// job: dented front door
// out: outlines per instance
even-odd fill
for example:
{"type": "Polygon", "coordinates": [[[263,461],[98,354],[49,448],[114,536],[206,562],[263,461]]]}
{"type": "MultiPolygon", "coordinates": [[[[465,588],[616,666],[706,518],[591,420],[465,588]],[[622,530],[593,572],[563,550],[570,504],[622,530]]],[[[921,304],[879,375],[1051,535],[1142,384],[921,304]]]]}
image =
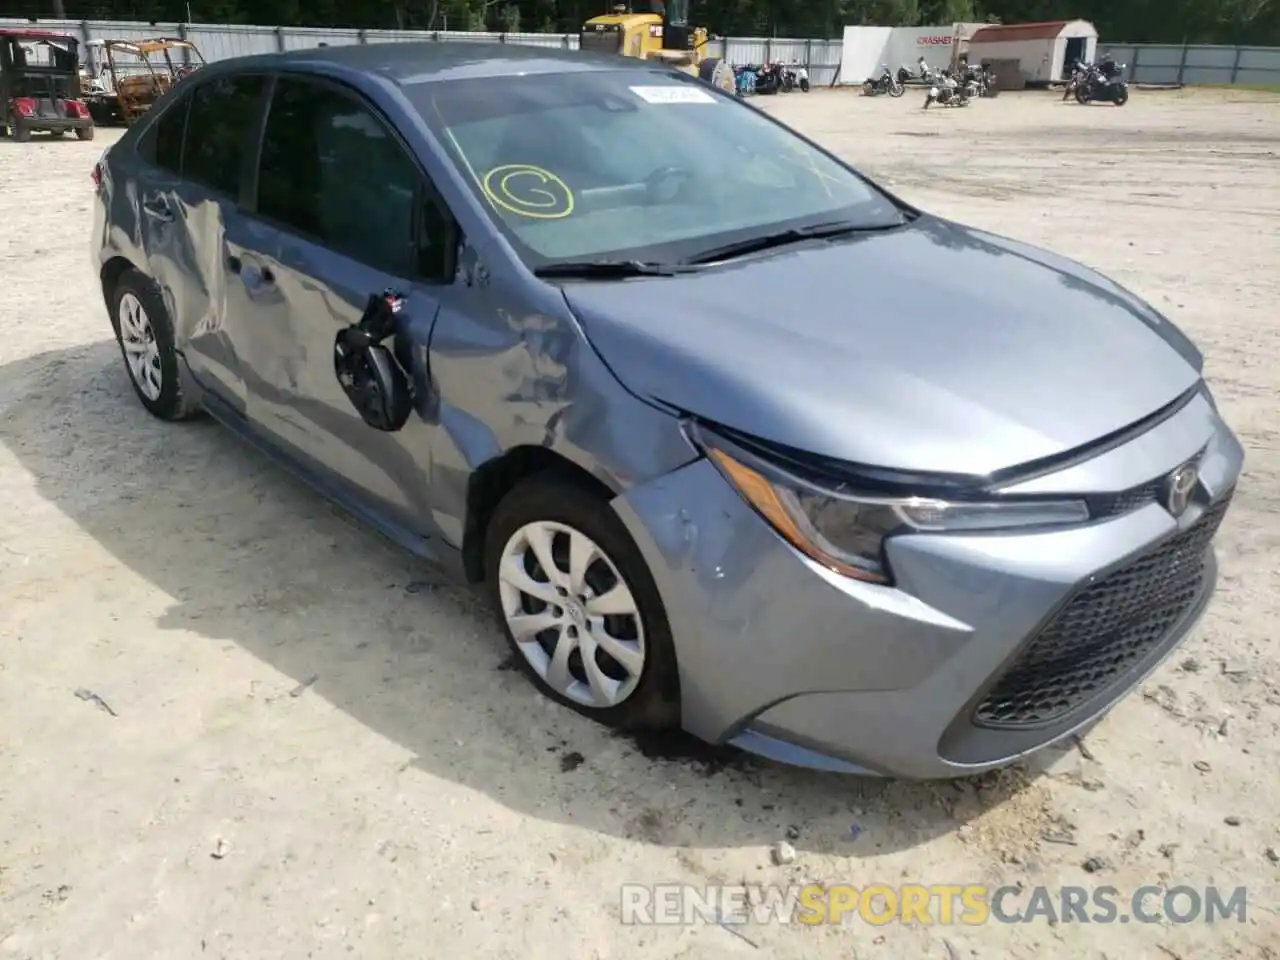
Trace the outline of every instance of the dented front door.
{"type": "Polygon", "coordinates": [[[393,291],[407,296],[399,340],[408,358],[423,356],[439,304],[429,290],[415,284],[415,200],[421,192],[420,170],[384,121],[354,92],[327,81],[282,75],[274,83],[263,133],[254,194],[247,209],[228,221],[224,254],[247,306],[234,343],[247,393],[250,420],[301,463],[390,519],[418,533],[428,532],[431,514],[427,485],[430,474],[430,440],[424,423],[415,415],[402,430],[387,434],[365,424],[342,389],[335,372],[334,349],[339,332],[360,320],[370,296],[393,291]]]}
{"type": "Polygon", "coordinates": [[[253,426],[297,461],[395,522],[421,533],[428,532],[431,513],[426,489],[430,468],[428,431],[416,415],[397,433],[381,433],[362,422],[335,376],[334,349],[339,331],[360,321],[370,294],[393,290],[407,294],[402,323],[404,344],[419,342],[425,347],[439,302],[401,277],[379,270],[262,221],[241,217],[227,230],[226,249],[253,325],[242,325],[235,345],[247,394],[248,416],[253,426]]]}

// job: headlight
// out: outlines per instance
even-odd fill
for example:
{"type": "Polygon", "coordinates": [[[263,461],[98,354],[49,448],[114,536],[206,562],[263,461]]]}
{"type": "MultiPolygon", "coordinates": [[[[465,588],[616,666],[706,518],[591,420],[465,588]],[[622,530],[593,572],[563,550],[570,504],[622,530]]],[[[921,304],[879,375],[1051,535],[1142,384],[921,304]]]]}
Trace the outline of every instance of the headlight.
{"type": "Polygon", "coordinates": [[[887,584],[892,581],[883,559],[883,545],[889,535],[904,532],[970,532],[1077,524],[1089,520],[1089,508],[1083,500],[1018,500],[961,502],[922,497],[889,497],[859,494],[847,488],[828,490],[795,476],[736,447],[699,431],[696,438],[711,460],[746,501],[793,547],[837,573],[866,582],[887,584]]]}

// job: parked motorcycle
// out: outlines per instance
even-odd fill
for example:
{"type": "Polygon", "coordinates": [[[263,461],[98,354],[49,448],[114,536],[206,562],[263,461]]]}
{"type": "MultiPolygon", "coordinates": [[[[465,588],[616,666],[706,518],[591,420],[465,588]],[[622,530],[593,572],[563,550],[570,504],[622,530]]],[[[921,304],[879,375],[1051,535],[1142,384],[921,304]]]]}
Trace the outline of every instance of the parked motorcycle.
{"type": "Polygon", "coordinates": [[[965,79],[973,96],[984,98],[995,98],[999,92],[996,78],[993,72],[984,65],[967,66],[965,79]]]}
{"type": "Polygon", "coordinates": [[[789,68],[795,78],[795,84],[801,92],[808,93],[811,88],[807,67],[795,61],[789,68]]]}
{"type": "Polygon", "coordinates": [[[953,74],[949,71],[943,71],[942,74],[930,89],[923,106],[925,110],[935,103],[942,106],[959,107],[967,106],[971,99],[970,86],[967,82],[962,82],[953,74]]]}
{"type": "Polygon", "coordinates": [[[755,93],[762,95],[769,95],[776,94],[780,91],[782,84],[782,78],[780,65],[771,63],[764,63],[756,70],[754,89],[755,93]]]}
{"type": "Polygon", "coordinates": [[[1118,65],[1113,62],[1103,62],[1093,66],[1076,87],[1074,93],[1077,102],[1084,105],[1094,102],[1112,103],[1117,106],[1123,106],[1128,100],[1128,85],[1123,76],[1124,65],[1118,65]]]}
{"type": "Polygon", "coordinates": [[[864,95],[873,96],[886,93],[895,98],[900,97],[905,93],[905,87],[893,74],[887,64],[882,64],[882,70],[880,76],[869,78],[864,82],[864,95]]]}
{"type": "Polygon", "coordinates": [[[1063,98],[1064,102],[1072,97],[1093,66],[1078,59],[1072,66],[1064,89],[1063,98]]]}
{"type": "Polygon", "coordinates": [[[734,66],[736,92],[739,97],[752,96],[756,91],[756,78],[759,67],[755,65],[734,66]]]}
{"type": "Polygon", "coordinates": [[[940,72],[929,66],[924,57],[920,56],[914,71],[905,65],[900,68],[897,75],[899,83],[904,85],[912,81],[917,81],[927,84],[933,84],[940,76],[940,72]]]}

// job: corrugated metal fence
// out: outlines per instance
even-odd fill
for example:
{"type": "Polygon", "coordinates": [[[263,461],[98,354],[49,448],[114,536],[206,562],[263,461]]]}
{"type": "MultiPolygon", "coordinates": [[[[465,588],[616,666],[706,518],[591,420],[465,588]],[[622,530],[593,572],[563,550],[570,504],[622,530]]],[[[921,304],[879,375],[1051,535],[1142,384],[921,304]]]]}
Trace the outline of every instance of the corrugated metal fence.
{"type": "MultiPolygon", "coordinates": [[[[333,45],[395,41],[437,40],[510,43],[576,50],[578,42],[577,34],[500,33],[284,27],[241,25],[42,20],[32,26],[65,30],[86,41],[97,38],[135,40],[158,36],[182,36],[194,42],[209,61],[250,54],[310,48],[322,43],[333,45]]],[[[1125,43],[1099,45],[1128,67],[1131,81],[1143,83],[1229,84],[1280,84],[1280,48],[1208,46],[1181,46],[1125,43]]],[[[803,63],[808,69],[815,86],[833,82],[841,60],[841,40],[736,37],[713,40],[716,53],[735,64],[758,64],[768,60],[803,63]]],[[[0,26],[27,26],[29,21],[0,18],[0,26]]]]}
{"type": "MultiPolygon", "coordinates": [[[[321,42],[330,45],[431,40],[498,42],[576,50],[579,42],[576,34],[504,33],[283,27],[240,25],[41,20],[37,23],[0,17],[0,27],[29,25],[64,30],[86,41],[93,39],[135,40],[159,36],[183,37],[194,43],[208,61],[253,54],[317,47],[321,42]]],[[[841,41],[767,38],[723,38],[712,41],[717,54],[736,64],[760,63],[767,59],[806,64],[813,84],[824,84],[833,81],[841,58],[841,41]]]]}
{"type": "Polygon", "coordinates": [[[1280,86],[1280,48],[1191,45],[1126,44],[1100,44],[1099,52],[1108,51],[1118,63],[1126,64],[1130,81],[1139,83],[1205,85],[1239,84],[1280,86]]]}

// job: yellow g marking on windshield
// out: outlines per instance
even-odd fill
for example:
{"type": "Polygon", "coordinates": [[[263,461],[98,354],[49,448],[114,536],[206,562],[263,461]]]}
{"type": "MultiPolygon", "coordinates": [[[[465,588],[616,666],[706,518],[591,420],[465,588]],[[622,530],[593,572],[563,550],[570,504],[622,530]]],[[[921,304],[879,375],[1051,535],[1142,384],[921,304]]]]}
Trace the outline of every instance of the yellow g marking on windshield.
{"type": "Polygon", "coordinates": [[[481,185],[486,196],[495,206],[522,217],[538,219],[559,219],[569,216],[575,209],[575,199],[572,191],[562,179],[544,168],[526,164],[509,164],[494,168],[485,175],[481,185]]]}

